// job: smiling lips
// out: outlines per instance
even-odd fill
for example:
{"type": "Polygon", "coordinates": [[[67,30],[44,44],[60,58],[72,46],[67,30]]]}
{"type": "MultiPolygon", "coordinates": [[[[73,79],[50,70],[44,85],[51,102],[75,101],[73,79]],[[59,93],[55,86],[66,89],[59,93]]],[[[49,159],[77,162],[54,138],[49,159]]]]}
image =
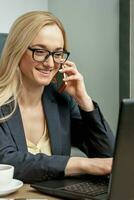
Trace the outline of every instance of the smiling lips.
{"type": "Polygon", "coordinates": [[[47,75],[46,76],[50,75],[50,72],[54,69],[37,69],[37,68],[35,69],[43,75],[47,75]]]}

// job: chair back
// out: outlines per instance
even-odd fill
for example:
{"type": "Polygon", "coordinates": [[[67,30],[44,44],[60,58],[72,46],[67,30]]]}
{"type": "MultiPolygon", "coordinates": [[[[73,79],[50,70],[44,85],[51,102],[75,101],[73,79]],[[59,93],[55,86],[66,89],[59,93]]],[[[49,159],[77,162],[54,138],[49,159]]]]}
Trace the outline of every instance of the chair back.
{"type": "Polygon", "coordinates": [[[6,33],[0,33],[0,55],[4,46],[4,44],[8,34],[6,33]]]}

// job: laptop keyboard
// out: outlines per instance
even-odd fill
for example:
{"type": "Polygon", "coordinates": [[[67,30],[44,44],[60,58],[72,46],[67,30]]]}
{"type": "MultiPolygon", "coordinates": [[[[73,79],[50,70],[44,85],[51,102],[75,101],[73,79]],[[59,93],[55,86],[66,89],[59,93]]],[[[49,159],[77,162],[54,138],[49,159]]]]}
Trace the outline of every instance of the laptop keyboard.
{"type": "Polygon", "coordinates": [[[91,180],[91,182],[83,182],[71,185],[64,187],[64,191],[65,190],[72,192],[76,192],[85,195],[83,194],[95,196],[100,194],[107,193],[108,189],[108,180],[106,179],[99,179],[97,180],[91,180]]]}

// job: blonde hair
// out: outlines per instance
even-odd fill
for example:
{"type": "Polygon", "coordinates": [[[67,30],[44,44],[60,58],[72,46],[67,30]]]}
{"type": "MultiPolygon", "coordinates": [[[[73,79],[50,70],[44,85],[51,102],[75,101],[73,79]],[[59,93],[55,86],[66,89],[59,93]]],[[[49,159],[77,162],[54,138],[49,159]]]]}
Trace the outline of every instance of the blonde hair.
{"type": "Polygon", "coordinates": [[[0,62],[0,107],[4,106],[5,105],[10,105],[12,101],[13,103],[13,107],[11,111],[5,116],[0,118],[0,122],[2,122],[10,117],[14,112],[17,106],[17,102],[22,83],[21,82],[21,73],[19,69],[19,63],[23,55],[27,49],[30,44],[36,36],[40,30],[42,28],[46,25],[50,25],[55,24],[59,27],[62,32],[64,41],[64,49],[67,50],[67,47],[66,34],[63,26],[59,19],[52,14],[52,13],[44,11],[32,11],[27,13],[26,13],[19,17],[13,24],[10,30],[1,55],[0,62]]]}

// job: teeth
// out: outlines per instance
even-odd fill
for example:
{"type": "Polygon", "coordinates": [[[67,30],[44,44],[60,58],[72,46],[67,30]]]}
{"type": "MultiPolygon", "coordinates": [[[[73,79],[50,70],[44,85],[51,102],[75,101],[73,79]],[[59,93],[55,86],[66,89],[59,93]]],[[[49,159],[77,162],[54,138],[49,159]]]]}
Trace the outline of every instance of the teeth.
{"type": "Polygon", "coordinates": [[[51,71],[53,70],[51,69],[38,69],[36,70],[43,71],[45,72],[46,70],[46,72],[51,71]]]}
{"type": "Polygon", "coordinates": [[[50,70],[38,69],[38,71],[45,72],[49,72],[50,70]]]}

